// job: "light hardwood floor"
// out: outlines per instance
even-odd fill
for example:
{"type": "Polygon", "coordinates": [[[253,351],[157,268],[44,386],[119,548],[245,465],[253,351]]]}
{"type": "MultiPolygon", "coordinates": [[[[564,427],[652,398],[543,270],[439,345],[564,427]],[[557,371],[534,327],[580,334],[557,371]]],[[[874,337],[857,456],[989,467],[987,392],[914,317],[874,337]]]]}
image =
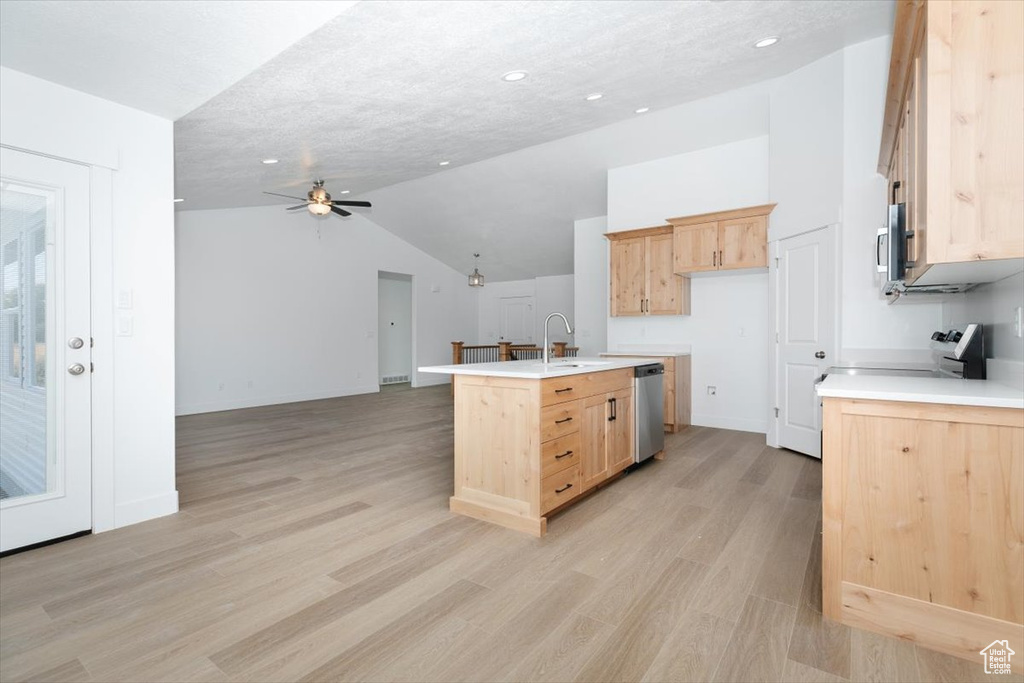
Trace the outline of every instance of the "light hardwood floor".
{"type": "Polygon", "coordinates": [[[0,680],[75,681],[351,680],[356,681],[942,681],[985,680],[981,666],[823,620],[820,611],[820,463],[804,456],[765,448],[763,435],[694,427],[667,438],[667,460],[641,467],[550,520],[548,536],[540,540],[447,512],[452,485],[452,409],[448,386],[179,418],[178,481],[182,512],[171,517],[0,559],[0,680]]]}

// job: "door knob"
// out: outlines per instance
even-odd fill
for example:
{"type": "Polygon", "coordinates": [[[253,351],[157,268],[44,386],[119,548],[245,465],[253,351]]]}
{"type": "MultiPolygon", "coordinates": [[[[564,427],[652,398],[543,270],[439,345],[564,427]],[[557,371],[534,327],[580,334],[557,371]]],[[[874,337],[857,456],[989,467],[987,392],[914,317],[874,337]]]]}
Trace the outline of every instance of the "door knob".
{"type": "Polygon", "coordinates": [[[68,369],[69,374],[77,376],[83,374],[85,370],[85,366],[80,363],[76,363],[69,366],[68,369]]]}
{"type": "Polygon", "coordinates": [[[68,340],[68,346],[72,349],[80,349],[85,345],[82,339],[78,337],[73,337],[68,340]]]}
{"type": "Polygon", "coordinates": [[[826,355],[824,351],[819,351],[814,354],[817,359],[823,359],[827,356],[826,355]]]}

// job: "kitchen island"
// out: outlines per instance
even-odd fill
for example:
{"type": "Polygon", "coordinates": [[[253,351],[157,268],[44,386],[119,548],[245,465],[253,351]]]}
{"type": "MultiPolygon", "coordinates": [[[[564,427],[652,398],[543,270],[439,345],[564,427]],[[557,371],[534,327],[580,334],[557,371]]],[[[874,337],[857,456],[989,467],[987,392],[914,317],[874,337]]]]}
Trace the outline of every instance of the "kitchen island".
{"type": "Polygon", "coordinates": [[[568,358],[546,364],[534,360],[424,367],[419,371],[454,375],[455,401],[454,435],[455,481],[449,509],[455,512],[542,537],[546,532],[547,516],[578,499],[580,495],[610,481],[634,462],[635,419],[633,401],[634,367],[651,363],[650,358],[568,358]]]}

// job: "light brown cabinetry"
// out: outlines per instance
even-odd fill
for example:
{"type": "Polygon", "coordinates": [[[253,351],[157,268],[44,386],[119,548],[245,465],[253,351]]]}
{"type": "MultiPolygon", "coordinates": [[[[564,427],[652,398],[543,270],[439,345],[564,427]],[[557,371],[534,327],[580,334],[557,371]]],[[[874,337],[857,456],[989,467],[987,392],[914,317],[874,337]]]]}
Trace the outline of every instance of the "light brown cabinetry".
{"type": "Polygon", "coordinates": [[[546,515],[622,471],[634,461],[633,369],[627,368],[544,379],[527,379],[455,375],[455,491],[449,502],[452,511],[542,536],[546,530],[546,515]]]}
{"type": "MultiPolygon", "coordinates": [[[[644,353],[629,354],[636,357],[648,357],[655,361],[661,361],[665,367],[665,372],[663,380],[663,398],[664,430],[669,433],[677,433],[691,424],[691,355],[673,355],[669,356],[644,353]]],[[[614,357],[609,354],[602,354],[603,357],[614,357]]]]}
{"type": "Polygon", "coordinates": [[[1024,410],[829,398],[824,400],[822,612],[831,619],[894,636],[977,662],[979,652],[994,640],[1009,639],[1011,649],[1024,652],[1024,506],[1024,410]]]}
{"type": "Polygon", "coordinates": [[[1024,259],[1024,43],[1020,39],[1020,28],[1024,23],[1024,3],[995,0],[948,0],[924,3],[914,0],[898,1],[878,171],[889,179],[889,202],[906,203],[907,233],[904,248],[908,262],[906,282],[924,284],[983,282],[1000,279],[1024,266],[1012,259],[1024,259]]]}
{"type": "Polygon", "coordinates": [[[690,310],[690,291],[688,279],[677,275],[673,272],[673,238],[671,225],[607,234],[610,244],[610,307],[612,316],[688,315],[690,310]]]}
{"type": "Polygon", "coordinates": [[[629,466],[633,461],[633,436],[634,430],[632,396],[632,389],[621,389],[614,392],[590,397],[582,401],[581,445],[583,449],[580,464],[582,490],[586,491],[629,466]]]}
{"type": "Polygon", "coordinates": [[[733,210],[667,219],[673,227],[673,271],[678,274],[688,274],[700,272],[767,267],[767,239],[768,217],[775,204],[733,210]]]}

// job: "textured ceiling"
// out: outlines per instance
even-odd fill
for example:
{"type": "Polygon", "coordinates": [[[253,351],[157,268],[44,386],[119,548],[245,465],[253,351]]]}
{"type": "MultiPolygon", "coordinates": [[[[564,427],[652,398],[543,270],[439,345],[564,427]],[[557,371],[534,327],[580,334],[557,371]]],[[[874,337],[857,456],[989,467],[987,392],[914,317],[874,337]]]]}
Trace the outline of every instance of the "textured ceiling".
{"type": "Polygon", "coordinates": [[[331,187],[351,189],[354,195],[630,118],[641,105],[658,109],[780,75],[848,44],[886,33],[891,25],[892,2],[870,0],[669,2],[632,0],[624,2],[360,2],[176,123],[176,194],[187,199],[179,210],[275,203],[258,191],[305,187],[313,176],[323,177],[331,187]],[[751,43],[773,33],[783,37],[778,46],[756,51],[751,43]],[[500,75],[515,68],[529,71],[530,77],[517,83],[502,82],[500,75]],[[604,98],[593,103],[583,100],[591,92],[604,92],[604,98]],[[273,167],[259,164],[265,156],[282,160],[273,167]],[[440,160],[452,160],[447,169],[437,167],[440,160]]]}
{"type": "Polygon", "coordinates": [[[353,4],[349,1],[265,0],[258,2],[238,0],[1,0],[0,5],[0,64],[44,79],[173,120],[194,109],[353,4]]]}

